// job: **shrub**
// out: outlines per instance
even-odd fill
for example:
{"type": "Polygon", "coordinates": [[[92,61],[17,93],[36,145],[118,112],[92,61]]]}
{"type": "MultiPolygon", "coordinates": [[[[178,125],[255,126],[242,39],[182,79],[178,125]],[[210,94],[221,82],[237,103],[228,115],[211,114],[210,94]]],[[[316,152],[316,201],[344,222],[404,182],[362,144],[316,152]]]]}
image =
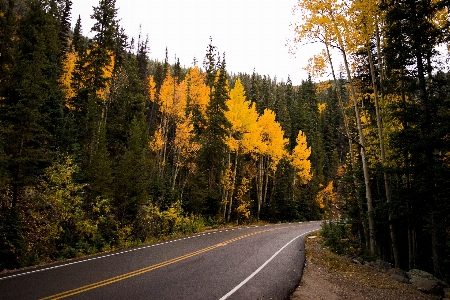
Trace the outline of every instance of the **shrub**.
{"type": "Polygon", "coordinates": [[[324,246],[328,247],[332,251],[338,254],[345,254],[350,247],[349,236],[350,238],[350,232],[349,227],[346,223],[329,221],[327,223],[326,221],[322,223],[322,227],[321,234],[324,239],[324,246]]]}

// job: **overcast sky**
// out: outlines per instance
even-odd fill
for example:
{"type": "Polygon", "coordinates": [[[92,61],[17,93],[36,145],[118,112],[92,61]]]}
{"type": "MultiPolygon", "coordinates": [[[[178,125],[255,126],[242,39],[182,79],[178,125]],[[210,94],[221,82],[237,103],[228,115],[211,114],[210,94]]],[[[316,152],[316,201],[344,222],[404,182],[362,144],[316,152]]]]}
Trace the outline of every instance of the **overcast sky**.
{"type": "MultiPolygon", "coordinates": [[[[294,85],[300,84],[302,79],[307,79],[307,72],[302,69],[306,66],[308,58],[319,52],[318,46],[301,46],[297,52],[296,58],[289,54],[286,39],[293,38],[293,33],[288,24],[300,16],[292,16],[292,10],[297,0],[274,0],[270,1],[258,0],[115,0],[121,25],[129,37],[138,37],[140,24],[142,28],[142,34],[149,37],[150,58],[162,61],[165,56],[165,48],[168,47],[170,64],[175,61],[175,55],[179,58],[182,66],[190,67],[195,56],[201,66],[211,36],[220,53],[225,52],[228,72],[236,73],[241,72],[252,73],[254,69],[261,75],[277,76],[278,80],[286,80],[289,74],[294,85]]],[[[98,5],[98,0],[73,0],[72,11],[72,29],[80,14],[84,35],[93,36],[90,32],[93,22],[90,18],[93,11],[92,7],[98,5]]]]}

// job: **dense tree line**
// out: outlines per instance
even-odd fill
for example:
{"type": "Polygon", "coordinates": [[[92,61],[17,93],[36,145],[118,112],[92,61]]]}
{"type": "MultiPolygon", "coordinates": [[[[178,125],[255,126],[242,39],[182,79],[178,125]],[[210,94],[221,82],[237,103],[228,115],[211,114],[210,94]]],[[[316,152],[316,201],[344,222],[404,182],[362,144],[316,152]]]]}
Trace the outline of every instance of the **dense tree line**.
{"type": "Polygon", "coordinates": [[[333,76],[330,84],[334,86],[338,97],[345,127],[340,129],[343,135],[347,137],[350,151],[345,164],[341,197],[346,199],[345,215],[351,220],[353,232],[358,238],[361,250],[374,257],[378,256],[403,269],[421,268],[431,272],[439,277],[448,279],[450,275],[450,223],[448,217],[450,212],[449,191],[450,117],[448,55],[442,48],[448,47],[449,37],[448,1],[392,1],[358,0],[347,2],[328,0],[299,1],[296,10],[301,13],[301,21],[294,25],[296,35],[295,42],[313,41],[322,43],[325,51],[311,59],[310,70],[312,74],[322,74],[326,68],[333,76]],[[342,72],[338,77],[331,52],[336,49],[343,62],[342,72]]]}
{"type": "Polygon", "coordinates": [[[114,0],[100,0],[90,16],[96,24],[91,28],[93,39],[83,36],[82,16],[78,16],[75,28],[71,29],[71,0],[0,0],[0,269],[18,267],[132,245],[165,235],[198,231],[205,226],[227,222],[242,223],[259,220],[276,221],[310,220],[336,216],[340,204],[336,192],[342,184],[342,166],[345,162],[348,144],[337,129],[343,128],[343,118],[337,113],[338,97],[331,85],[318,90],[311,78],[298,86],[257,74],[228,74],[226,67],[225,53],[221,54],[210,39],[202,66],[182,68],[179,61],[169,62],[167,50],[165,60],[161,62],[149,59],[149,41],[141,36],[137,40],[129,39],[120,24],[114,0]]]}

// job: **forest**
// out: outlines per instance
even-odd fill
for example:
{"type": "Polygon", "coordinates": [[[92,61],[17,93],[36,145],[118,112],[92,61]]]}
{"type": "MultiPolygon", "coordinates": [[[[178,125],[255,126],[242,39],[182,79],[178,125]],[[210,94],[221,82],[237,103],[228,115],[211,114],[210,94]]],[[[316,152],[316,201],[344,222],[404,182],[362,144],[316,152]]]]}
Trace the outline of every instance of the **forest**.
{"type": "Polygon", "coordinates": [[[192,233],[223,224],[239,225],[255,222],[283,222],[317,220],[341,220],[350,226],[354,247],[368,257],[379,257],[402,269],[420,268],[448,280],[450,275],[450,76],[448,70],[449,2],[438,0],[352,0],[299,0],[294,9],[299,21],[291,26],[295,34],[286,51],[301,51],[301,44],[309,42],[322,43],[324,51],[311,58],[307,67],[310,77],[297,86],[268,75],[236,73],[227,70],[225,49],[217,49],[211,37],[201,64],[195,59],[189,68],[181,67],[180,60],[170,61],[168,48],[164,62],[150,58],[150,41],[141,34],[137,39],[128,37],[119,20],[115,0],[99,0],[91,16],[71,16],[71,0],[0,0],[0,270],[22,267],[136,245],[166,236],[192,233]],[[82,17],[94,19],[93,28],[82,28],[82,17]],[[75,27],[71,29],[71,19],[78,17],[75,27]],[[93,38],[86,38],[84,32],[92,32],[93,38]]]}

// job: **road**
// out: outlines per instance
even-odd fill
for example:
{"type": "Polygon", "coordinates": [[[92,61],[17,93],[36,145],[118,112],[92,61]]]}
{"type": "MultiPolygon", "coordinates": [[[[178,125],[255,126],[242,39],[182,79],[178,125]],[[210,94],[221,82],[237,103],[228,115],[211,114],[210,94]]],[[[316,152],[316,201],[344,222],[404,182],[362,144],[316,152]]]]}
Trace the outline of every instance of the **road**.
{"type": "Polygon", "coordinates": [[[260,226],[255,226],[211,231],[181,238],[121,251],[107,253],[28,269],[4,274],[0,276],[0,299],[167,299],[286,299],[299,283],[304,262],[304,240],[307,233],[320,229],[320,222],[306,222],[260,226]]]}

